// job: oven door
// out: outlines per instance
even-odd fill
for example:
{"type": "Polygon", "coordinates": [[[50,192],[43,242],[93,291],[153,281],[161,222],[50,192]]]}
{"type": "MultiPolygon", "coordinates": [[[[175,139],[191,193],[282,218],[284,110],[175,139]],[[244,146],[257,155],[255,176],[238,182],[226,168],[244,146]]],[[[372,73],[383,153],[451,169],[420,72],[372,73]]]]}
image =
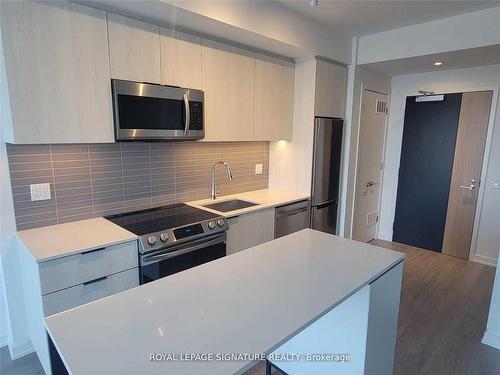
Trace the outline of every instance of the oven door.
{"type": "Polygon", "coordinates": [[[112,80],[114,119],[116,140],[154,140],[177,139],[200,139],[204,137],[203,114],[203,103],[204,95],[203,91],[175,87],[119,80],[112,80]]]}
{"type": "Polygon", "coordinates": [[[226,256],[226,232],[164,249],[159,250],[149,254],[140,255],[140,284],[144,284],[158,279],[205,263],[226,256]]]}

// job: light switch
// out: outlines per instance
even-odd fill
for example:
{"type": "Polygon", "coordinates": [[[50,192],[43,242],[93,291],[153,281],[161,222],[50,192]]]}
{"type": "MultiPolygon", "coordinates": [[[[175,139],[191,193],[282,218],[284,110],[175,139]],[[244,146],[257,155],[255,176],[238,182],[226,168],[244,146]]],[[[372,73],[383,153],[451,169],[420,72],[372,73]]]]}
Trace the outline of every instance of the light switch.
{"type": "Polygon", "coordinates": [[[263,172],[263,164],[255,164],[255,174],[262,174],[263,172]]]}
{"type": "Polygon", "coordinates": [[[30,184],[31,201],[34,201],[47,200],[51,199],[50,184],[51,183],[43,183],[39,184],[30,184]]]}

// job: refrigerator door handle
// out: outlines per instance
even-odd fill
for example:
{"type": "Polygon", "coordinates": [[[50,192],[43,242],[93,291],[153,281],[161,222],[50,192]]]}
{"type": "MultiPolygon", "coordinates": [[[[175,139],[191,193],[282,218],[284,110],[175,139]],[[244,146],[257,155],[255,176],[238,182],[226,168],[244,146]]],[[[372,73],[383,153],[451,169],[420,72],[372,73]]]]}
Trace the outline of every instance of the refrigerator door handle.
{"type": "Polygon", "coordinates": [[[312,205],[312,207],[320,209],[323,208],[330,206],[339,202],[338,201],[336,198],[335,200],[331,200],[312,205]]]}

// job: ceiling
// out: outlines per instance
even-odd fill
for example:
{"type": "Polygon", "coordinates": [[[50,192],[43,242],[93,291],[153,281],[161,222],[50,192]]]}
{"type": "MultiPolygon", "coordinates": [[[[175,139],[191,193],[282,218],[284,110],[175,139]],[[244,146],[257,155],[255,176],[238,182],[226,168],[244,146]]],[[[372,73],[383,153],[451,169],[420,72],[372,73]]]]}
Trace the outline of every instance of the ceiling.
{"type": "Polygon", "coordinates": [[[500,6],[500,1],[467,1],[447,0],[425,1],[408,0],[386,1],[373,0],[369,1],[363,0],[340,1],[334,0],[318,0],[318,6],[311,7],[308,0],[272,0],[283,6],[312,19],[339,32],[350,35],[365,35],[416,24],[467,13],[478,10],[500,6]]]}
{"type": "Polygon", "coordinates": [[[361,65],[391,76],[446,70],[500,64],[500,44],[491,46],[481,47],[435,54],[414,57],[367,64],[361,65]],[[434,62],[443,62],[441,66],[434,66],[434,62]]]}

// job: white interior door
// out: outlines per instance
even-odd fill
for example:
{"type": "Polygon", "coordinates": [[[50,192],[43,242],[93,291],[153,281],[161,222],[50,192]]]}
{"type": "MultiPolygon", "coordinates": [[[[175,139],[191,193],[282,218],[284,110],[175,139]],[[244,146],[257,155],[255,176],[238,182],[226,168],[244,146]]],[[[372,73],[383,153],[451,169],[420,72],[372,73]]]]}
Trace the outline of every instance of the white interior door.
{"type": "Polygon", "coordinates": [[[360,127],[356,187],[354,207],[354,224],[353,239],[364,242],[368,242],[376,237],[376,232],[379,213],[379,204],[383,163],[383,157],[387,108],[387,95],[364,89],[362,99],[360,127]]]}

